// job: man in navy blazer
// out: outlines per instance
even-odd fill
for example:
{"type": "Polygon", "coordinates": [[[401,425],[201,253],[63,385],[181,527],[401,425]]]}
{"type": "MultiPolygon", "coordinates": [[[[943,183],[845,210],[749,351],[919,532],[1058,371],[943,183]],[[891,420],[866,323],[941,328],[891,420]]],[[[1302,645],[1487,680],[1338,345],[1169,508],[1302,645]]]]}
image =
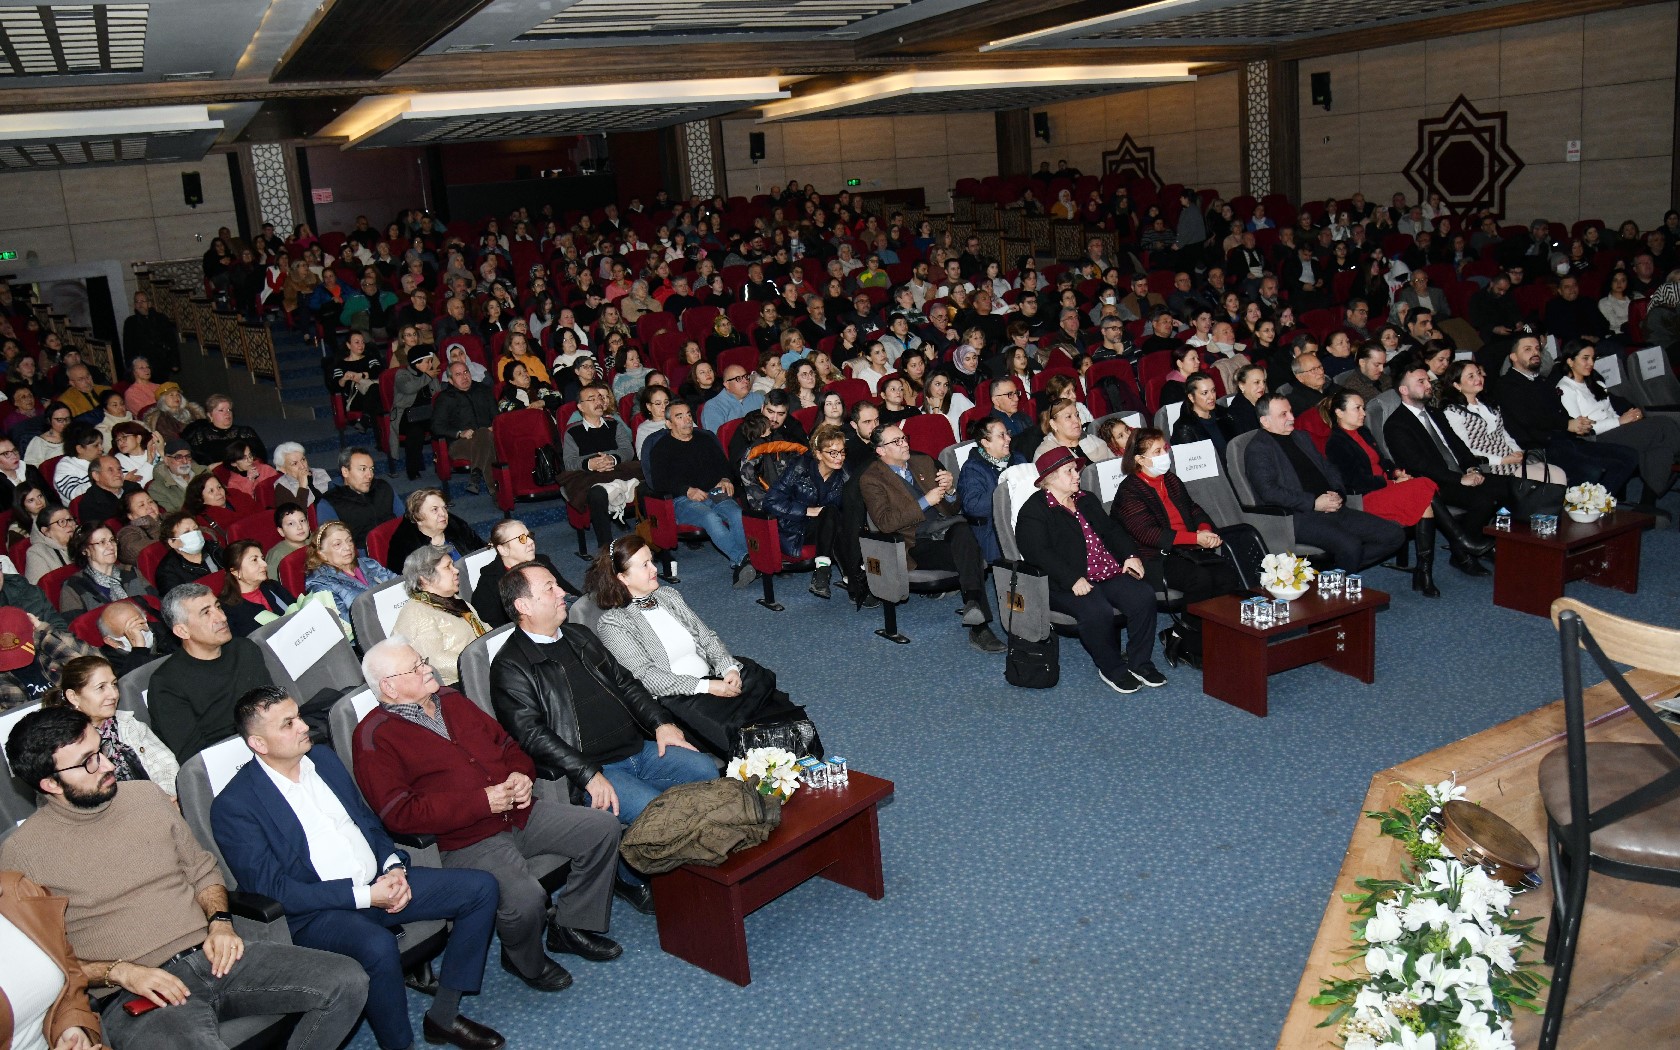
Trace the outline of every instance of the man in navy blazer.
{"type": "Polygon", "coordinates": [[[489,873],[471,869],[408,868],[408,855],[396,846],[360,795],[349,773],[331,749],[311,750],[310,729],[285,691],[266,686],[245,693],[236,706],[236,725],[257,758],[243,766],[212,803],[212,830],[228,866],[244,889],[273,898],[284,908],[293,943],[349,956],[359,962],[370,977],[366,1017],[383,1050],[404,1050],[416,1042],[408,1014],[400,952],[392,928],[410,921],[437,919],[455,922],[442,961],[438,992],[422,1023],[427,1041],[477,1050],[494,1050],[505,1044],[500,1034],[458,1013],[461,995],[479,992],[499,898],[497,883],[489,873]]]}

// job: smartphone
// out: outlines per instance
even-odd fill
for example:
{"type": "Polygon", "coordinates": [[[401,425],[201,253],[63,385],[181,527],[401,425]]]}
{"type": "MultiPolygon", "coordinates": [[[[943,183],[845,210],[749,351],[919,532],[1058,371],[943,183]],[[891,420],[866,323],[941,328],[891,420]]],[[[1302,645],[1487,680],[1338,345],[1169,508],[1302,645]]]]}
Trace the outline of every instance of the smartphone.
{"type": "Polygon", "coordinates": [[[123,1009],[130,1017],[137,1017],[157,1008],[158,1004],[148,998],[143,996],[135,998],[124,1004],[123,1009]]]}

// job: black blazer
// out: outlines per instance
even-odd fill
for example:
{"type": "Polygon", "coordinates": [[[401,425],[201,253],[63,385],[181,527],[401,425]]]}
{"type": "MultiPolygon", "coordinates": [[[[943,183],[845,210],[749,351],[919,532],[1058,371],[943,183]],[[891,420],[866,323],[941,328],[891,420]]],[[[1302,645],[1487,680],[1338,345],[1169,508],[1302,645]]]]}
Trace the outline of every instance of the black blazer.
{"type": "Polygon", "coordinates": [[[1415,476],[1427,477],[1441,486],[1458,484],[1465,470],[1481,462],[1463,443],[1439,409],[1431,407],[1427,410],[1447,446],[1458,460],[1459,466],[1455,471],[1444,459],[1423,425],[1409,408],[1402,404],[1388,415],[1384,425],[1386,442],[1395,465],[1415,476]]]}
{"type": "MultiPolygon", "coordinates": [[[[1088,573],[1088,555],[1083,533],[1071,514],[1050,506],[1048,493],[1039,489],[1024,503],[1018,514],[1015,529],[1016,540],[1024,559],[1047,573],[1052,587],[1070,592],[1074,583],[1088,573]]],[[[1100,542],[1119,563],[1137,555],[1137,547],[1129,535],[1104,513],[1098,497],[1079,491],[1075,503],[1100,542]]]]}
{"type": "Polygon", "coordinates": [[[1371,471],[1369,457],[1341,427],[1334,427],[1326,443],[1325,455],[1339,472],[1350,493],[1361,494],[1377,491],[1387,485],[1386,474],[1394,469],[1393,464],[1385,458],[1381,458],[1381,452],[1368,428],[1362,425],[1358,431],[1379,455],[1384,475],[1379,477],[1371,471]]]}
{"type": "Polygon", "coordinates": [[[1229,432],[1232,437],[1260,429],[1259,417],[1256,408],[1241,393],[1237,393],[1226,409],[1226,417],[1229,422],[1229,432]]]}
{"type": "MultiPolygon", "coordinates": [[[[410,553],[431,542],[406,515],[392,535],[385,566],[395,573],[401,573],[404,561],[410,553]]],[[[483,547],[485,543],[465,520],[451,513],[445,531],[445,540],[454,545],[459,554],[464,555],[483,547]]]]}
{"type": "MultiPolygon", "coordinates": [[[[231,604],[224,606],[229,626],[235,637],[247,637],[259,626],[256,617],[265,610],[262,606],[237,597],[231,604]]],[[[275,581],[264,581],[259,588],[277,612],[283,613],[297,598],[275,581]]]]}
{"type": "MultiPolygon", "coordinates": [[[[1235,434],[1231,412],[1224,406],[1216,406],[1212,420],[1204,420],[1197,416],[1186,406],[1172,428],[1170,439],[1173,444],[1186,444],[1204,440],[1213,441],[1221,460],[1225,457],[1226,444],[1235,434]]],[[[1247,402],[1239,395],[1236,400],[1247,402]]]]}

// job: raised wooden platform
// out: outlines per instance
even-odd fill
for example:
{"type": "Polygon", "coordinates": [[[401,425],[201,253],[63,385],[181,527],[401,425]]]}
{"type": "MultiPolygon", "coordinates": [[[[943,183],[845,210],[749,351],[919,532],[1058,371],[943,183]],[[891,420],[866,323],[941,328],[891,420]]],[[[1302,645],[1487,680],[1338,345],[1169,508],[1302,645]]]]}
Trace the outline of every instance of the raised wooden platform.
{"type": "MultiPolygon", "coordinates": [[[[1631,1047],[1680,1047],[1680,922],[1680,891],[1596,877],[1590,883],[1586,912],[1560,1045],[1576,1050],[1626,1050],[1631,1047]]],[[[1381,772],[1373,778],[1360,812],[1388,809],[1397,803],[1401,783],[1434,783],[1456,773],[1470,798],[1512,823],[1545,852],[1545,814],[1538,791],[1537,768],[1545,755],[1563,745],[1564,715],[1561,701],[1381,772]]],[[[1381,836],[1376,821],[1360,817],[1277,1045],[1288,1050],[1335,1048],[1334,1029],[1317,1027],[1330,1012],[1307,1002],[1352,942],[1348,907],[1340,895],[1357,891],[1355,879],[1370,876],[1393,877],[1405,852],[1397,841],[1381,836]]],[[[1606,684],[1587,691],[1588,739],[1649,741],[1651,736],[1606,684]]],[[[1680,688],[1680,678],[1636,671],[1628,679],[1644,697],[1671,696],[1680,688]]],[[[1551,914],[1549,873],[1547,886],[1516,898],[1522,915],[1551,914]]],[[[1539,1016],[1519,1013],[1515,1031],[1518,1047],[1533,1047],[1539,1032],[1539,1016]]]]}

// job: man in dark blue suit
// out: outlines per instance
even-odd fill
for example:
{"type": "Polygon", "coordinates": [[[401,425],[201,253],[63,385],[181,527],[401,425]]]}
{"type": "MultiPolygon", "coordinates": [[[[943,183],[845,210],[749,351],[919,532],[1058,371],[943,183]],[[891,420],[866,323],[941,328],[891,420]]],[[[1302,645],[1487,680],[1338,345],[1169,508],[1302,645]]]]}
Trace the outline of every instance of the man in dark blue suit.
{"type": "Polygon", "coordinates": [[[392,928],[416,920],[453,920],[454,926],[442,958],[438,992],[422,1024],[427,1041],[477,1050],[495,1050],[505,1042],[498,1033],[459,1014],[460,996],[479,991],[498,904],[497,882],[489,873],[470,869],[408,868],[408,854],[398,849],[361,796],[346,768],[329,748],[312,752],[309,731],[294,700],[281,690],[267,686],[249,691],[236,704],[236,726],[258,759],[243,766],[214,801],[211,815],[214,834],[225,860],[242,887],[280,902],[295,944],[343,954],[358,961],[370,977],[366,1017],[383,1050],[404,1050],[416,1042],[408,1014],[400,952],[392,928]]]}

